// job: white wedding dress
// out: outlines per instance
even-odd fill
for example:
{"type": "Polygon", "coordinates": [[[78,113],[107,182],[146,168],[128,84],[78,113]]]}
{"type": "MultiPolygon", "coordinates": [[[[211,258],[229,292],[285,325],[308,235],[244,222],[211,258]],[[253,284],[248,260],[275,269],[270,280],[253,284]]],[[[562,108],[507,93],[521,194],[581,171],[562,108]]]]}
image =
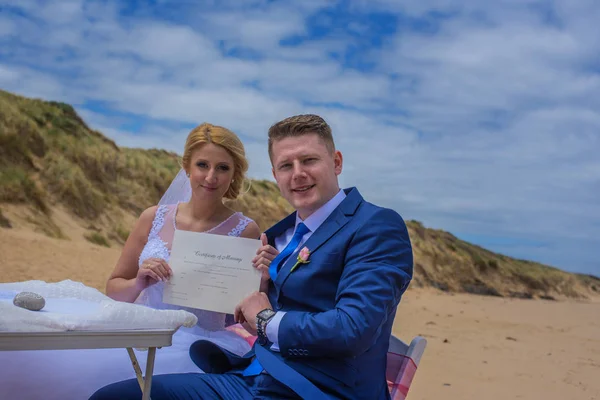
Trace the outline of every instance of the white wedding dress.
{"type": "MultiPolygon", "coordinates": [[[[120,380],[136,378],[126,349],[95,349],[86,350],[4,351],[0,351],[0,399],[31,400],[35,399],[52,400],[85,400],[101,387],[120,380]]],[[[137,323],[143,323],[158,314],[164,323],[179,320],[181,328],[174,334],[172,346],[157,350],[154,374],[202,372],[190,359],[189,348],[193,342],[203,339],[212,341],[236,354],[243,355],[251,349],[250,344],[238,334],[225,330],[226,318],[224,314],[170,305],[162,302],[163,283],[159,282],[143,291],[135,302],[148,307],[130,307],[148,313],[137,319],[137,323]],[[185,315],[194,318],[181,309],[197,316],[197,323],[186,323],[185,315]],[[155,310],[174,310],[162,313],[155,310]]],[[[101,303],[103,310],[112,305],[119,306],[119,302],[115,302],[98,291],[72,281],[64,281],[57,284],[48,284],[37,280],[21,283],[0,284],[0,304],[8,311],[8,302],[16,292],[32,288],[47,296],[47,305],[69,306],[69,301],[73,302],[70,309],[73,313],[86,310],[73,310],[78,307],[98,307],[101,303]]],[[[149,257],[163,258],[168,261],[172,239],[176,226],[175,220],[177,204],[159,206],[146,244],[139,258],[139,265],[149,257]]],[[[239,236],[251,220],[239,212],[206,233],[239,236]]],[[[65,327],[53,321],[43,321],[38,324],[43,328],[57,330],[65,327]]],[[[135,350],[141,369],[145,371],[146,351],[135,350]]],[[[0,330],[7,330],[7,319],[0,314],[0,330]]],[[[114,312],[115,318],[130,318],[122,312],[114,312]]],[[[14,307],[11,301],[10,306],[14,312],[31,312],[14,307]]],[[[36,313],[31,315],[40,319],[44,316],[36,313]]]]}

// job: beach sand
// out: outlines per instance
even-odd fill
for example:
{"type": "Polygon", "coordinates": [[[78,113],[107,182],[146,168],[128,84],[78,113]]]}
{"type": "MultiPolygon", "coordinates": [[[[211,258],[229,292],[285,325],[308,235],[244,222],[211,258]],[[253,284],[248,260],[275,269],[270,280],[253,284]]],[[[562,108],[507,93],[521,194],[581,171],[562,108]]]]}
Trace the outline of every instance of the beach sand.
{"type": "Polygon", "coordinates": [[[422,335],[429,341],[408,396],[408,400],[467,399],[504,400],[508,399],[583,400],[600,399],[600,303],[562,302],[510,299],[459,294],[448,294],[427,290],[408,290],[400,306],[395,321],[394,333],[406,341],[416,335],[422,335]]]}
{"type": "MultiPolygon", "coordinates": [[[[450,294],[428,289],[409,289],[402,300],[395,322],[394,334],[407,342],[416,335],[423,335],[429,342],[408,395],[407,400],[469,399],[504,400],[510,399],[579,400],[600,400],[600,302],[596,300],[587,302],[508,299],[460,294],[450,294]]],[[[0,229],[0,282],[10,282],[37,279],[53,282],[68,279],[79,281],[103,291],[105,282],[120,255],[120,249],[99,247],[83,240],[64,240],[52,239],[27,230],[0,229]]]]}

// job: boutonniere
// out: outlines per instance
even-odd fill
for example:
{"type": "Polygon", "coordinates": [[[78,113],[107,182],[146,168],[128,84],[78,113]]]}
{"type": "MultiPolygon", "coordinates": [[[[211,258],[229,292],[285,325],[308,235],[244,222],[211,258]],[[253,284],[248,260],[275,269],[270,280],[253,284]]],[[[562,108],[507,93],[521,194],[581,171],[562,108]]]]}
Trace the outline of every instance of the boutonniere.
{"type": "Polygon", "coordinates": [[[307,247],[303,247],[298,254],[296,263],[294,265],[291,269],[290,273],[294,271],[300,264],[305,264],[309,263],[310,252],[308,248],[307,247]]]}

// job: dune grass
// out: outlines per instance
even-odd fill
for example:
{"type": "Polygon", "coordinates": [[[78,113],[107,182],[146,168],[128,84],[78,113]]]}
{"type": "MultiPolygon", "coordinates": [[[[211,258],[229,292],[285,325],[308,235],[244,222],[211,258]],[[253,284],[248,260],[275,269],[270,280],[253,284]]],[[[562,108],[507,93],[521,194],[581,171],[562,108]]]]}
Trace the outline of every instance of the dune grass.
{"type": "Polygon", "coordinates": [[[86,239],[92,243],[102,246],[106,247],[110,247],[110,244],[107,238],[102,234],[98,232],[93,232],[91,233],[83,235],[86,239]]]}
{"type": "Polygon", "coordinates": [[[1,209],[0,210],[0,227],[3,228],[12,228],[12,225],[7,217],[4,216],[1,209]]]}

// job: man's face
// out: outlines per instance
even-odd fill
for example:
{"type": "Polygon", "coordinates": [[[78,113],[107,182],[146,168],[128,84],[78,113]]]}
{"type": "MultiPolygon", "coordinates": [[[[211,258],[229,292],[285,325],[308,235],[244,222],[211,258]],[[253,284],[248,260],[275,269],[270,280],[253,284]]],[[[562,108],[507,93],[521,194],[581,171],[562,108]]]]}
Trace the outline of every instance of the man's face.
{"type": "Polygon", "coordinates": [[[272,145],[272,154],[273,174],[283,196],[298,212],[300,217],[304,220],[337,194],[339,187],[337,176],[342,172],[342,155],[338,150],[331,154],[325,144],[316,134],[309,133],[296,137],[289,137],[275,141],[272,145]]]}

